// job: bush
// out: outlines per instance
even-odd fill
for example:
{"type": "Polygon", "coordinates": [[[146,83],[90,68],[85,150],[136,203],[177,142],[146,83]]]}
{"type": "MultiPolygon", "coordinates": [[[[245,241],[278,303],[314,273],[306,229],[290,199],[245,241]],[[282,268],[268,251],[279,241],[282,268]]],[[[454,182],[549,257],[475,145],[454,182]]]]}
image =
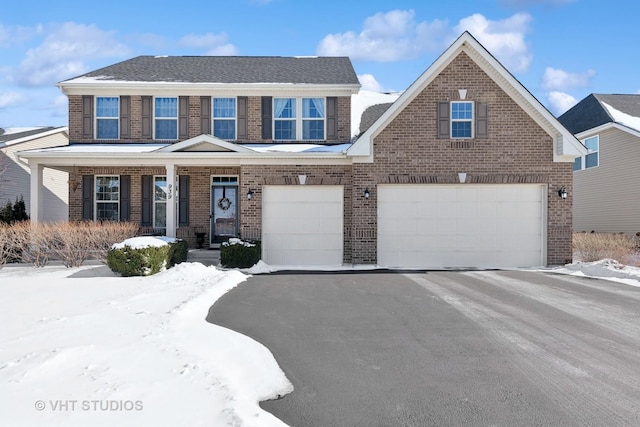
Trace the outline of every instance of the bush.
{"type": "Polygon", "coordinates": [[[123,247],[113,247],[107,251],[107,264],[111,270],[125,277],[153,275],[186,260],[188,251],[188,244],[184,241],[176,241],[165,245],[140,248],[134,248],[125,243],[123,247]]]}
{"type": "Polygon", "coordinates": [[[9,200],[7,203],[0,211],[0,223],[12,224],[16,222],[25,221],[29,219],[26,209],[26,205],[22,196],[19,198],[16,197],[16,201],[12,204],[9,200]]]}
{"type": "Polygon", "coordinates": [[[6,263],[20,262],[31,263],[38,267],[44,266],[52,259],[61,260],[66,267],[76,267],[81,265],[88,259],[95,259],[106,263],[107,250],[115,243],[134,236],[137,232],[138,226],[132,223],[124,222],[106,222],[102,223],[88,222],[76,222],[44,223],[32,224],[27,221],[21,221],[10,224],[0,223],[0,266],[6,263]]]}
{"type": "Polygon", "coordinates": [[[582,232],[573,234],[573,249],[575,257],[580,261],[585,262],[591,262],[606,259],[613,259],[621,263],[631,265],[636,264],[638,259],[638,247],[640,240],[638,236],[631,236],[623,234],[601,233],[588,233],[582,232]]]}
{"type": "Polygon", "coordinates": [[[261,245],[259,241],[243,241],[239,239],[229,239],[229,241],[222,243],[220,250],[220,258],[222,266],[228,268],[248,268],[259,262],[261,258],[261,245]]]}

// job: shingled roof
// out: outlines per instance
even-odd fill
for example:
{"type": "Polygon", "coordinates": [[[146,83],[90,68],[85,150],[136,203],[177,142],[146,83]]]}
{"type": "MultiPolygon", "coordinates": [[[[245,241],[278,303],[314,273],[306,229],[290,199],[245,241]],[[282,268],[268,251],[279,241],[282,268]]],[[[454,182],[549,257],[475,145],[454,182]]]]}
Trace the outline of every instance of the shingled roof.
{"type": "Polygon", "coordinates": [[[59,84],[71,82],[77,79],[84,80],[91,78],[97,80],[139,82],[223,83],[229,84],[248,83],[317,84],[331,84],[360,85],[349,57],[286,57],[264,56],[251,57],[245,56],[139,56],[134,58],[84,74],[64,81],[59,84]]]}
{"type": "Polygon", "coordinates": [[[580,133],[586,130],[595,128],[604,124],[616,122],[608,110],[603,103],[608,105],[619,111],[635,117],[640,117],[640,94],[591,94],[585,98],[558,118],[558,119],[571,133],[576,134],[580,133]]]}
{"type": "Polygon", "coordinates": [[[60,128],[61,127],[34,127],[32,128],[20,128],[5,130],[7,129],[0,128],[0,144],[7,143],[16,140],[36,135],[60,128]]]}

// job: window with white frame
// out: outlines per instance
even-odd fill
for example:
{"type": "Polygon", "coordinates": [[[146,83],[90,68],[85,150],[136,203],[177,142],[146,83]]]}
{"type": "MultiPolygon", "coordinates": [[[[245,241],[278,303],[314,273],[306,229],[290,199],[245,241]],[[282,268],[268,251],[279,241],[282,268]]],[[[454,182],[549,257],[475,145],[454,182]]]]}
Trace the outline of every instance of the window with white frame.
{"type": "Polygon", "coordinates": [[[153,219],[154,228],[166,228],[167,197],[168,188],[166,176],[154,176],[154,196],[153,219]]]}
{"type": "Polygon", "coordinates": [[[96,139],[119,139],[119,97],[96,97],[96,115],[96,139]]]}
{"type": "Polygon", "coordinates": [[[461,101],[453,101],[451,104],[451,138],[473,138],[473,102],[461,101]]]}
{"type": "Polygon", "coordinates": [[[573,170],[575,171],[586,169],[599,166],[599,136],[597,135],[586,139],[582,141],[588,151],[586,155],[575,158],[573,170]]]}
{"type": "Polygon", "coordinates": [[[178,138],[178,97],[157,97],[154,101],[155,138],[161,140],[174,140],[178,138]]]}
{"type": "Polygon", "coordinates": [[[274,124],[274,140],[325,140],[325,117],[326,119],[325,106],[326,103],[324,98],[274,98],[274,112],[273,116],[274,124]]]}
{"type": "Polygon", "coordinates": [[[95,176],[95,183],[96,194],[95,201],[95,220],[119,220],[119,211],[120,187],[119,176],[95,176]]]}
{"type": "Polygon", "coordinates": [[[302,98],[302,133],[303,131],[302,140],[324,140],[325,120],[325,102],[324,98],[302,98]]]}
{"type": "Polygon", "coordinates": [[[213,135],[216,137],[227,140],[232,140],[236,139],[236,98],[213,98],[213,135]]]}

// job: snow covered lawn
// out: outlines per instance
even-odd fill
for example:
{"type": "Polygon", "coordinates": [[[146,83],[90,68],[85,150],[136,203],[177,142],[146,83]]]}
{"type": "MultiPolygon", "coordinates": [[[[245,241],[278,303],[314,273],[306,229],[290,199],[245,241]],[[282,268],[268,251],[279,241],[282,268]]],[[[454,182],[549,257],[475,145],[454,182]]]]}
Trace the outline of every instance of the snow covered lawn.
{"type": "Polygon", "coordinates": [[[246,279],[246,275],[237,271],[222,271],[196,263],[184,263],[154,276],[126,278],[116,276],[105,266],[91,266],[69,269],[57,267],[6,266],[0,272],[0,424],[4,426],[227,426],[283,426],[282,422],[259,408],[258,402],[291,392],[292,386],[265,347],[249,338],[205,321],[210,306],[227,291],[246,279]]]}

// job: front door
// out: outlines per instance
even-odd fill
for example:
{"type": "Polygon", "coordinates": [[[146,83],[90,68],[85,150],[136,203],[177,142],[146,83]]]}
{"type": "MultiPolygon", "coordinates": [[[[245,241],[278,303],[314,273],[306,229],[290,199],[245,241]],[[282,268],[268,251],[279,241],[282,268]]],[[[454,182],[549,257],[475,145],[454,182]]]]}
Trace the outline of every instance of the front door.
{"type": "Polygon", "coordinates": [[[237,178],[233,177],[215,177],[212,179],[211,202],[211,230],[210,234],[211,238],[210,244],[218,244],[227,240],[232,237],[237,237],[238,225],[238,191],[237,178]]]}

